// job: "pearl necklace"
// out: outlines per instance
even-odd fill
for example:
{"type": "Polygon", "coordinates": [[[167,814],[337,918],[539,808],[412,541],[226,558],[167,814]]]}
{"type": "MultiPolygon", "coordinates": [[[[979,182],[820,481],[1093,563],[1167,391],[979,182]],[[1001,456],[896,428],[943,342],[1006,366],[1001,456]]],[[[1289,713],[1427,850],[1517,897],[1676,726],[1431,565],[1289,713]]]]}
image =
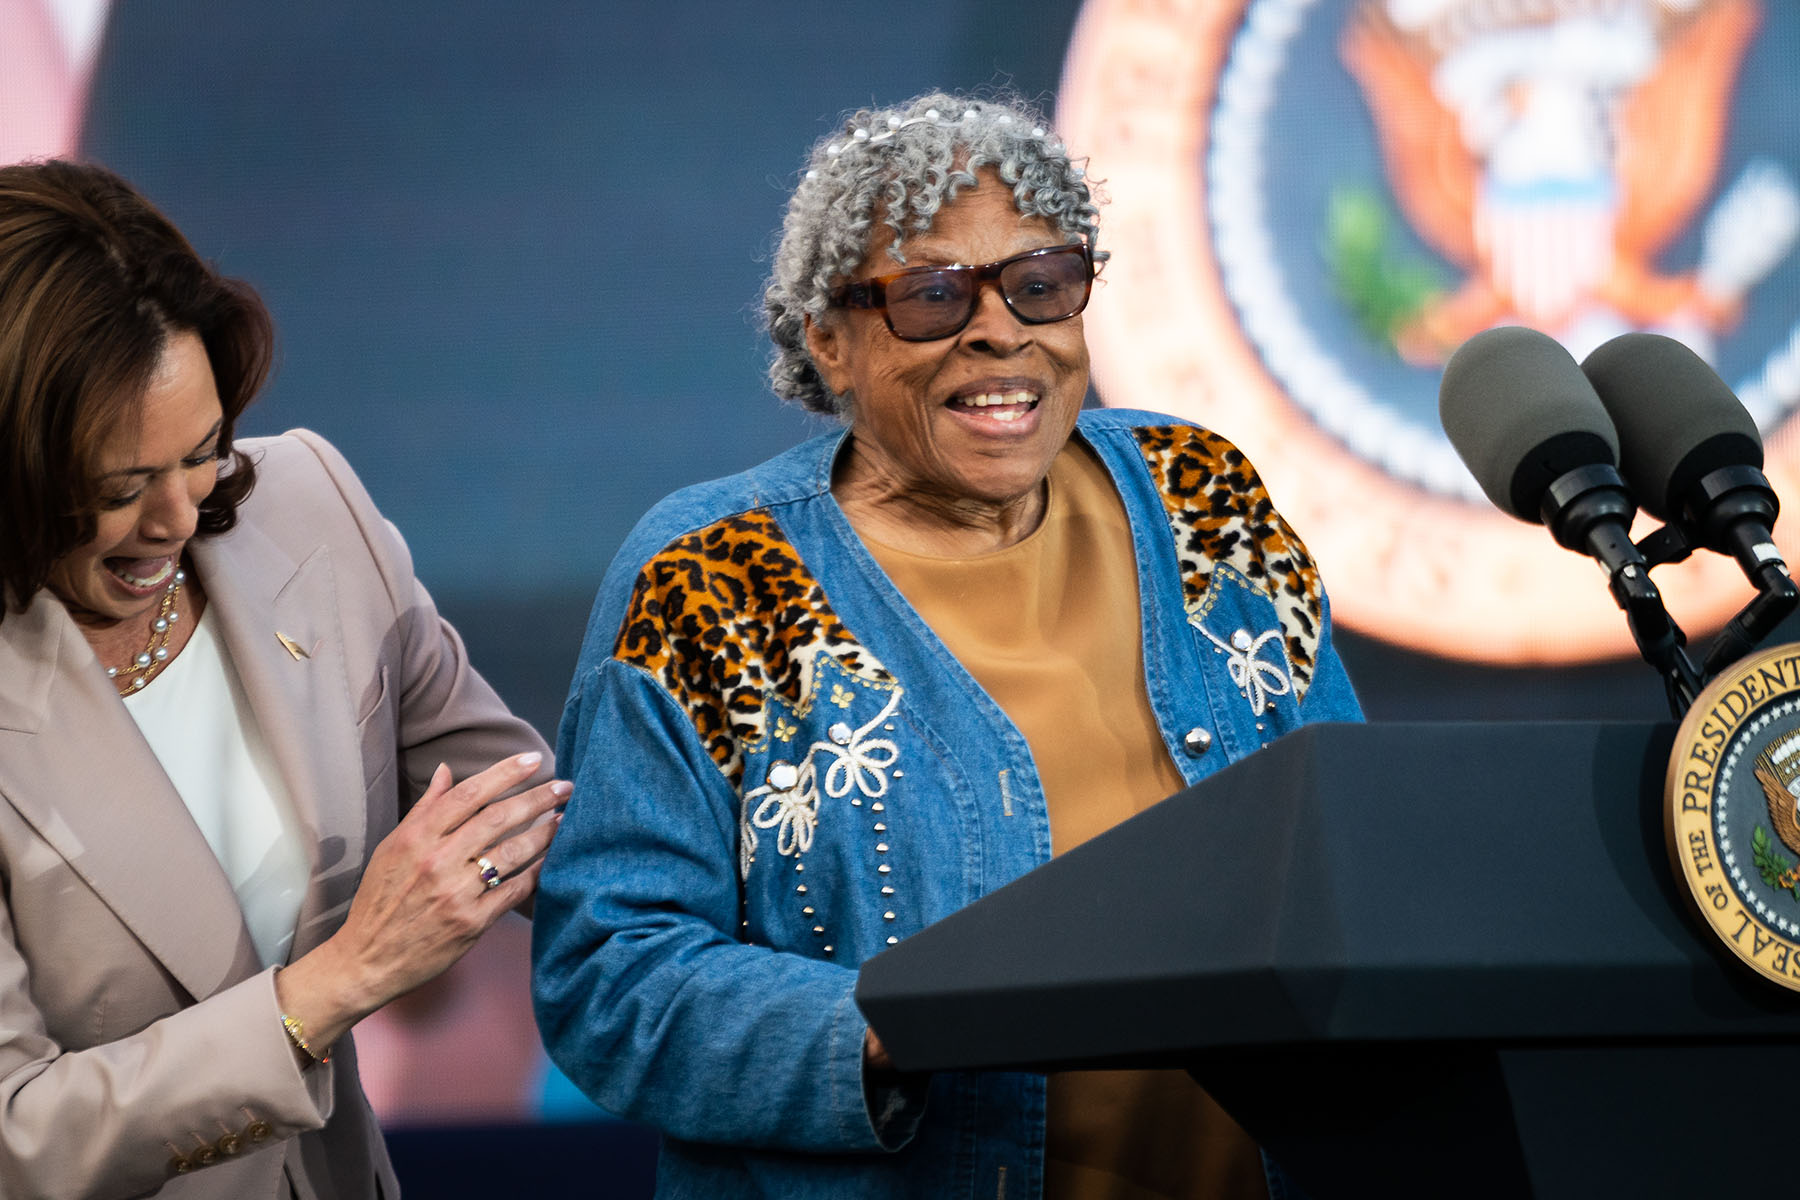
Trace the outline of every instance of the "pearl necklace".
{"type": "Polygon", "coordinates": [[[186,572],[177,568],[163,595],[157,616],[151,623],[151,633],[147,646],[125,667],[107,667],[107,677],[113,680],[121,695],[127,695],[142,689],[165,665],[169,657],[168,645],[174,624],[179,620],[176,603],[186,572]]]}

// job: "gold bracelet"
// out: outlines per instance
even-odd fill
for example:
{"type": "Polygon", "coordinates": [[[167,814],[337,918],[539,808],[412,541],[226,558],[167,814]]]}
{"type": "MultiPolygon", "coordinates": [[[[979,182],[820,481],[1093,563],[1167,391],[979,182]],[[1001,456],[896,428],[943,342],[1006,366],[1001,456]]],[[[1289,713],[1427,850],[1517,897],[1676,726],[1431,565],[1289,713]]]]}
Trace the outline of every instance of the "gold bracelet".
{"type": "Polygon", "coordinates": [[[301,1051],[310,1061],[321,1064],[330,1062],[329,1052],[320,1053],[314,1051],[305,1038],[303,1025],[301,1021],[284,1013],[281,1017],[283,1028],[292,1045],[301,1051]]]}

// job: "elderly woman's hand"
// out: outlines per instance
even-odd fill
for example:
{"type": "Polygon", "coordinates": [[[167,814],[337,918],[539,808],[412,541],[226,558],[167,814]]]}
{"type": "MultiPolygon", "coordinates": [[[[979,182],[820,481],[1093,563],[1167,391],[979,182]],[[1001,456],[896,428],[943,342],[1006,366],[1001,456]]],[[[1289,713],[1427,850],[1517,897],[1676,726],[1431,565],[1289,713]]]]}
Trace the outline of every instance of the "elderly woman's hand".
{"type": "Polygon", "coordinates": [[[866,1071],[877,1073],[891,1073],[893,1068],[891,1059],[879,1038],[871,1028],[865,1031],[863,1054],[866,1071]]]}
{"type": "Polygon", "coordinates": [[[447,970],[502,914],[525,900],[535,889],[542,860],[560,818],[548,815],[570,795],[570,784],[557,780],[506,799],[497,799],[537,771],[543,756],[533,753],[507,759],[454,785],[448,767],[440,766],[420,800],[373,853],[342,928],[328,940],[277,975],[276,988],[282,1011],[302,1023],[309,1044],[324,1050],[364,1016],[447,970]]]}

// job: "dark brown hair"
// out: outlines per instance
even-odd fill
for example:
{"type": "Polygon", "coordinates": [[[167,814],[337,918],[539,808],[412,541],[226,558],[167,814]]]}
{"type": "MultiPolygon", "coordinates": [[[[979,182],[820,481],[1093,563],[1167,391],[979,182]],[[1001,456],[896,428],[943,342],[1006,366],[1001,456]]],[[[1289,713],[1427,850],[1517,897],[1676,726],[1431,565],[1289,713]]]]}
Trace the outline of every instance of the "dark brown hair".
{"type": "Polygon", "coordinates": [[[198,535],[226,532],[254,484],[254,466],[232,443],[235,422],[266,380],[273,351],[272,321],[249,285],[223,277],[201,258],[169,220],[116,174],[96,166],[48,161],[0,167],[0,614],[25,607],[46,582],[54,564],[94,535],[101,451],[118,430],[135,428],[145,392],[171,335],[192,331],[206,348],[223,410],[219,447],[223,464],[218,484],[200,507],[198,535]]]}

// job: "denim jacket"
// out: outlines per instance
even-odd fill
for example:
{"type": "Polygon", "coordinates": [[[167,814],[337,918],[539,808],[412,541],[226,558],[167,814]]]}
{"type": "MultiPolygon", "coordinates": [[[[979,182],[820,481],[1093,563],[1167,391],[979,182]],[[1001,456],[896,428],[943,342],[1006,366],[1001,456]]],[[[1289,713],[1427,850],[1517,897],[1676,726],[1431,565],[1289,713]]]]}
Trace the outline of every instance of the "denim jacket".
{"type": "MultiPolygon", "coordinates": [[[[542,875],[534,923],[534,1002],[552,1060],[601,1106],[664,1131],[657,1194],[670,1197],[1037,1197],[1041,1191],[1046,1086],[1042,1076],[1000,1073],[937,1075],[920,1094],[863,1087],[864,1021],[851,998],[860,962],[1048,860],[1053,850],[1045,802],[1027,742],[879,570],[829,492],[831,471],[846,434],[823,435],[740,475],[682,490],[654,507],[630,536],[602,583],[559,733],[558,758],[576,787],[542,875]]],[[[1146,686],[1170,755],[1190,784],[1308,721],[1359,719],[1358,703],[1330,641],[1328,608],[1315,568],[1240,451],[1212,433],[1152,414],[1102,409],[1081,414],[1077,433],[1105,464],[1128,512],[1138,564],[1146,686]]]]}

